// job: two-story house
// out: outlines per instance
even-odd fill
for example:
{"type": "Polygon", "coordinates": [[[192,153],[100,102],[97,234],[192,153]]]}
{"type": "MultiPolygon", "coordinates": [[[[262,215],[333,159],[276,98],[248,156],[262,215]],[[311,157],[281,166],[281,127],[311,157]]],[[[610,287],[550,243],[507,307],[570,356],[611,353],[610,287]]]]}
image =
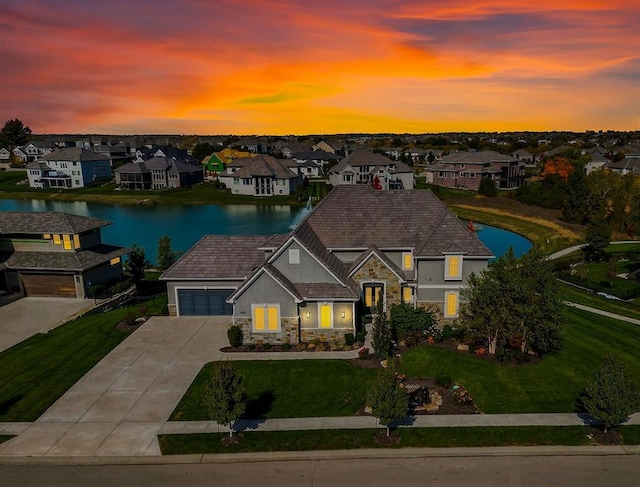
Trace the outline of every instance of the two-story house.
{"type": "Polygon", "coordinates": [[[153,157],[145,161],[128,163],[114,170],[116,185],[125,189],[162,189],[169,188],[173,189],[198,184],[204,182],[203,168],[196,160],[176,160],[166,157],[153,157]]]}
{"type": "Polygon", "coordinates": [[[14,212],[0,212],[0,289],[10,292],[23,292],[29,296],[58,296],[84,298],[90,296],[90,286],[116,281],[121,278],[123,269],[121,259],[128,251],[124,248],[106,244],[102,242],[100,229],[112,222],[99,219],[59,212],[14,212]]]}
{"type": "Polygon", "coordinates": [[[260,196],[289,195],[295,193],[296,186],[302,183],[302,175],[299,171],[298,164],[290,159],[280,159],[264,154],[260,154],[254,157],[236,159],[226,166],[225,172],[219,175],[219,179],[234,194],[260,196]]]}
{"type": "Polygon", "coordinates": [[[380,298],[385,309],[402,302],[418,307],[438,309],[441,321],[457,319],[460,307],[460,293],[470,273],[484,270],[493,256],[474,234],[429,191],[421,190],[376,191],[367,185],[336,186],[289,234],[269,236],[206,236],[160,277],[167,282],[170,314],[178,316],[207,315],[228,315],[233,322],[242,327],[246,342],[294,343],[316,339],[340,342],[346,333],[353,333],[363,314],[371,313],[380,298]]]}
{"type": "Polygon", "coordinates": [[[46,188],[61,188],[66,189],[79,188],[109,180],[112,178],[111,162],[109,157],[80,147],[58,149],[42,157],[38,160],[30,163],[26,167],[30,187],[39,189],[46,188]]]}
{"type": "Polygon", "coordinates": [[[357,149],[344,158],[329,170],[329,183],[334,186],[343,185],[368,184],[378,183],[382,189],[414,189],[414,174],[410,167],[399,161],[394,161],[382,154],[373,152],[368,149],[357,149]]]}

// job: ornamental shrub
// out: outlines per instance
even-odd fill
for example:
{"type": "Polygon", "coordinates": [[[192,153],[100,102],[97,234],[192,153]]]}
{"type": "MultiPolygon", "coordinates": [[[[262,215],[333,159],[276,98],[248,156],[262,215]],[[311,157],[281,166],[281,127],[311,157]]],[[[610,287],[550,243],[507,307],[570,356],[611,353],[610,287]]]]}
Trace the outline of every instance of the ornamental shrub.
{"type": "Polygon", "coordinates": [[[242,346],[243,342],[243,333],[241,327],[237,325],[231,325],[228,329],[227,334],[230,346],[234,347],[238,347],[242,346]]]}
{"type": "Polygon", "coordinates": [[[451,377],[449,373],[445,372],[438,372],[435,376],[435,380],[438,385],[442,387],[449,388],[452,384],[453,382],[451,377]]]}
{"type": "Polygon", "coordinates": [[[345,333],[344,338],[345,339],[345,343],[347,346],[351,346],[353,345],[355,341],[355,337],[353,333],[345,333]]]}

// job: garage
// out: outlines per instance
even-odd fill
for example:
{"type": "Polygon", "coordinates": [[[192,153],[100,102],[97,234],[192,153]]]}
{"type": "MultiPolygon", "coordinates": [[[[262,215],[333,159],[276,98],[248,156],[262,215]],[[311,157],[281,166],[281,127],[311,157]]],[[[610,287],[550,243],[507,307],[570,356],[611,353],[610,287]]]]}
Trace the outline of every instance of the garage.
{"type": "Polygon", "coordinates": [[[227,298],[233,293],[235,289],[177,289],[178,313],[181,316],[208,316],[229,315],[233,315],[233,305],[226,303],[227,298]]]}
{"type": "Polygon", "coordinates": [[[27,296],[45,296],[68,297],[77,297],[76,289],[73,275],[54,275],[32,274],[21,274],[22,282],[27,296]]]}

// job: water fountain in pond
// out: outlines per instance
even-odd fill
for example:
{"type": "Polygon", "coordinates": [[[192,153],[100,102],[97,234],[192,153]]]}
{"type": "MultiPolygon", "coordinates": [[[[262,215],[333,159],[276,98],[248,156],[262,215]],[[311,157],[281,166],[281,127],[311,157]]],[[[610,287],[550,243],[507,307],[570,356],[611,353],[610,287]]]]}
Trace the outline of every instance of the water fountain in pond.
{"type": "Polygon", "coordinates": [[[297,226],[306,216],[312,209],[312,203],[311,198],[310,196],[306,205],[296,216],[293,222],[290,226],[290,229],[294,230],[297,226]]]}

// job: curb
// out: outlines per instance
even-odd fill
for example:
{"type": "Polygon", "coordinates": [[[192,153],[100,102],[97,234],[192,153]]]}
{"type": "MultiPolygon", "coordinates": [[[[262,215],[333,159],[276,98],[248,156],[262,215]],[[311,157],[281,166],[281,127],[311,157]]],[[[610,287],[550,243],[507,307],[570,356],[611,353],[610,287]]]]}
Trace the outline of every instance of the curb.
{"type": "Polygon", "coordinates": [[[91,457],[74,456],[46,457],[12,457],[0,456],[0,465],[158,465],[255,463],[279,461],[320,461],[372,459],[407,458],[485,457],[558,456],[617,456],[640,455],[640,445],[620,446],[542,446],[508,447],[444,448],[410,448],[388,449],[335,450],[292,452],[267,452],[224,454],[204,454],[153,456],[91,457]]]}

